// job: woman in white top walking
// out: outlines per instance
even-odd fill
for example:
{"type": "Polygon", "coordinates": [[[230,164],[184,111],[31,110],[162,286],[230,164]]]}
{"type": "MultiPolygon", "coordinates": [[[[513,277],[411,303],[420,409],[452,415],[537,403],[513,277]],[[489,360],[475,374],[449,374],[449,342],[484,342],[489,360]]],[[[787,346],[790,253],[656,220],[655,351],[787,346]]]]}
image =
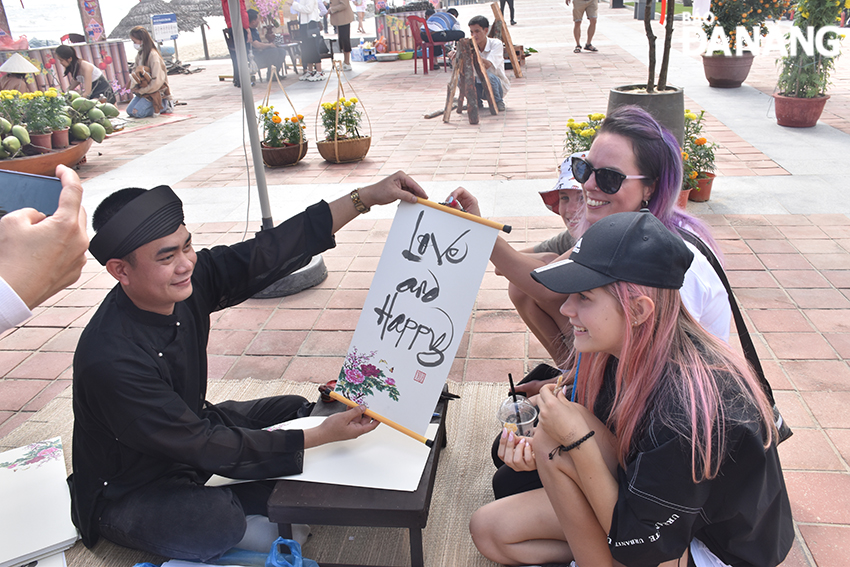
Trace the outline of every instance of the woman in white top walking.
{"type": "Polygon", "coordinates": [[[321,39],[320,32],[320,24],[321,16],[317,0],[295,0],[292,5],[292,11],[299,13],[301,50],[303,63],[305,67],[305,72],[298,80],[317,81],[323,81],[327,76],[322,71],[318,43],[321,39]]]}
{"type": "Polygon", "coordinates": [[[366,0],[351,0],[354,4],[354,11],[357,17],[358,23],[358,33],[365,34],[366,32],[363,26],[365,16],[366,8],[366,0]]]}

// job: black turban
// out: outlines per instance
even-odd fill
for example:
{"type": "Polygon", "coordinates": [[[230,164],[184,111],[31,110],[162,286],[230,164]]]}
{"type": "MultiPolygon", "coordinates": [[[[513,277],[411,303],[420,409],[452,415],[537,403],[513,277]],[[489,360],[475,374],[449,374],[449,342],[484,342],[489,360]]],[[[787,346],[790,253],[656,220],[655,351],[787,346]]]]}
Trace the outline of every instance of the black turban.
{"type": "Polygon", "coordinates": [[[128,203],[102,226],[91,240],[89,250],[96,259],[104,266],[109,259],[124,257],[143,245],[173,233],[183,224],[184,218],[182,202],[170,187],[163,185],[147,191],[128,203]]]}

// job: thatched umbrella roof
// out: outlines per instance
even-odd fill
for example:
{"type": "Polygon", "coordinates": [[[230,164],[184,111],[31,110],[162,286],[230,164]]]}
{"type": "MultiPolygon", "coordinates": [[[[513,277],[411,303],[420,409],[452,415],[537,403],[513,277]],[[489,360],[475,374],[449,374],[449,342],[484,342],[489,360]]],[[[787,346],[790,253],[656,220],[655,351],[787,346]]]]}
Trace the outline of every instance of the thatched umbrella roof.
{"type": "Polygon", "coordinates": [[[214,16],[223,16],[223,13],[220,0],[170,0],[169,4],[174,7],[175,10],[179,10],[186,14],[203,18],[214,16]]]}
{"type": "Polygon", "coordinates": [[[203,19],[197,16],[185,13],[176,6],[162,0],[140,0],[127,14],[112,31],[109,35],[110,39],[128,38],[130,30],[136,26],[143,26],[150,31],[151,25],[151,16],[158,14],[175,13],[177,16],[178,30],[190,32],[204,23],[203,19]]]}

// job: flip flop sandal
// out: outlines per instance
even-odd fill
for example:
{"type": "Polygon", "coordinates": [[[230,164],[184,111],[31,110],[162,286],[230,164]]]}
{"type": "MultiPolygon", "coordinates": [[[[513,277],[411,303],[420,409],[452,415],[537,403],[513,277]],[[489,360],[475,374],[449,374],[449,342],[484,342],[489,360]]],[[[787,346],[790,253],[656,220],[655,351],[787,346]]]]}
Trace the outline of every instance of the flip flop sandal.
{"type": "Polygon", "coordinates": [[[584,48],[586,50],[592,52],[598,52],[598,49],[593,46],[590,44],[586,44],[584,48]]]}
{"type": "Polygon", "coordinates": [[[581,53],[582,51],[582,50],[581,46],[576,46],[574,50],[574,53],[581,53]]]}

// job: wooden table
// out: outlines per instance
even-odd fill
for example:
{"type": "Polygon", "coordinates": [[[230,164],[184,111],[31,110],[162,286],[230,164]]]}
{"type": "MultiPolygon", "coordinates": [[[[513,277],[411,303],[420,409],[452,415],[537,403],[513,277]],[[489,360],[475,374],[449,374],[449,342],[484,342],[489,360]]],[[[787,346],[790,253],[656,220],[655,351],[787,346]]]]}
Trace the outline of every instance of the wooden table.
{"type": "MultiPolygon", "coordinates": [[[[424,567],[422,529],[426,527],[440,452],[445,443],[447,400],[441,400],[435,411],[439,416],[439,425],[434,442],[417,489],[413,492],[324,484],[300,481],[279,480],[268,502],[268,516],[271,521],[279,524],[279,534],[285,538],[291,538],[291,523],[379,527],[400,527],[408,529],[411,549],[411,567],[424,567]]],[[[344,566],[323,563],[321,567],[354,567],[348,565],[344,566]]]]}

